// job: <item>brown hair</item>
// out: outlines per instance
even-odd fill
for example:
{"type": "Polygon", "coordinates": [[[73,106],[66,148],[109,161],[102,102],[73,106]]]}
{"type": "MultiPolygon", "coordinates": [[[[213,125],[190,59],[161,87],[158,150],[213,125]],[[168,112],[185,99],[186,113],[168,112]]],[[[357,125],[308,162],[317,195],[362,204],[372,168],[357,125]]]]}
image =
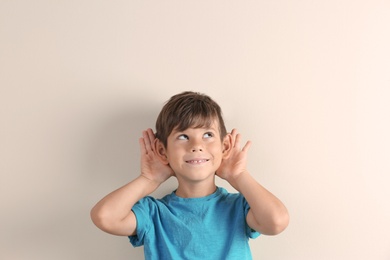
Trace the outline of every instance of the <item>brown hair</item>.
{"type": "Polygon", "coordinates": [[[199,127],[209,127],[215,119],[218,121],[221,140],[225,137],[227,133],[223,118],[221,109],[218,104],[207,95],[196,92],[186,91],[171,97],[163,107],[156,121],[156,136],[167,148],[167,139],[173,130],[183,131],[190,127],[198,128],[199,127]]]}

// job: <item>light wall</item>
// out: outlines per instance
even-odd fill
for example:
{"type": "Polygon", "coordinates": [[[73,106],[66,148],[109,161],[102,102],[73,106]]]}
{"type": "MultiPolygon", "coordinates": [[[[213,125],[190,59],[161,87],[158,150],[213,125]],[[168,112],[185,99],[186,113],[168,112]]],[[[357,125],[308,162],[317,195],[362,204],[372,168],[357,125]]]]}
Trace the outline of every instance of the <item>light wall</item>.
{"type": "MultiPolygon", "coordinates": [[[[67,259],[143,259],[142,248],[133,249],[127,239],[106,234],[94,227],[89,217],[90,208],[104,195],[139,175],[139,156],[138,139],[143,129],[154,126],[155,119],[163,103],[172,95],[185,90],[200,91],[213,97],[222,107],[228,129],[238,128],[244,138],[253,141],[247,166],[257,180],[281,199],[289,209],[291,220],[288,230],[275,237],[262,236],[250,242],[254,259],[310,260],[315,259],[365,259],[390,260],[390,137],[390,28],[390,1],[179,1],[17,1],[0,1],[0,204],[0,259],[22,260],[67,259]]],[[[172,179],[153,195],[161,196],[175,188],[176,182],[172,179]]],[[[229,188],[228,183],[218,180],[219,185],[229,188]]]]}

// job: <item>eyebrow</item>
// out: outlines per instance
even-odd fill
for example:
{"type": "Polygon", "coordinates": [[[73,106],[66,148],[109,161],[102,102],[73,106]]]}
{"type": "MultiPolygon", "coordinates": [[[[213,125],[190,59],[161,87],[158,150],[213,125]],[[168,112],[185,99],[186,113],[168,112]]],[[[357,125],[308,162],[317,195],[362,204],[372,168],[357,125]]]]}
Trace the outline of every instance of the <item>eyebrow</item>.
{"type": "Polygon", "coordinates": [[[219,131],[218,128],[213,127],[209,126],[204,126],[200,127],[189,127],[185,129],[180,131],[181,130],[176,129],[178,128],[173,129],[171,133],[173,134],[180,133],[187,131],[189,129],[201,129],[206,130],[204,131],[211,130],[217,132],[219,131]]]}

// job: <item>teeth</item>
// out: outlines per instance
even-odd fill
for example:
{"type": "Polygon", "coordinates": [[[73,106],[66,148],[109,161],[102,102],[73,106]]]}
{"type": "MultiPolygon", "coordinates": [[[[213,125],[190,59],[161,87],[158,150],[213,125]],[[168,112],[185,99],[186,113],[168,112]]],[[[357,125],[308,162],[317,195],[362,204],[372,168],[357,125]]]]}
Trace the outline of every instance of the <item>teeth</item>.
{"type": "Polygon", "coordinates": [[[187,162],[191,163],[200,163],[208,161],[206,160],[191,160],[187,162]]]}

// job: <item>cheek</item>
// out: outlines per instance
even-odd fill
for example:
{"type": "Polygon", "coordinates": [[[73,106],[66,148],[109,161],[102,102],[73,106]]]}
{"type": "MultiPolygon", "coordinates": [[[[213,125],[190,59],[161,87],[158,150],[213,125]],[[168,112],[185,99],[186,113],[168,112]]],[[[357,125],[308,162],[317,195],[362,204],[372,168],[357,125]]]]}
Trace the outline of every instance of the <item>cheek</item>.
{"type": "Polygon", "coordinates": [[[222,158],[223,152],[223,147],[218,145],[219,146],[215,146],[211,148],[210,149],[210,150],[212,153],[215,159],[216,158],[222,158]]]}
{"type": "Polygon", "coordinates": [[[180,160],[182,158],[184,153],[183,153],[181,147],[171,146],[169,151],[168,151],[166,155],[167,155],[168,161],[171,163],[169,164],[173,164],[180,160]]]}

